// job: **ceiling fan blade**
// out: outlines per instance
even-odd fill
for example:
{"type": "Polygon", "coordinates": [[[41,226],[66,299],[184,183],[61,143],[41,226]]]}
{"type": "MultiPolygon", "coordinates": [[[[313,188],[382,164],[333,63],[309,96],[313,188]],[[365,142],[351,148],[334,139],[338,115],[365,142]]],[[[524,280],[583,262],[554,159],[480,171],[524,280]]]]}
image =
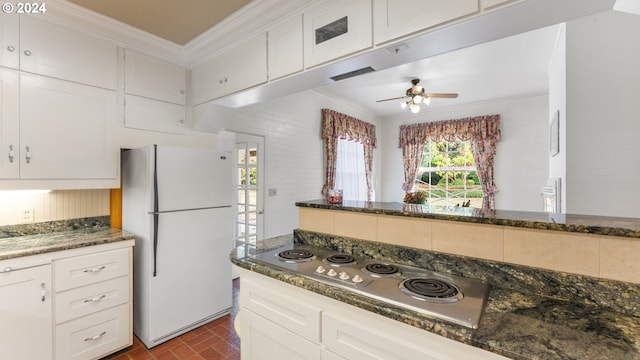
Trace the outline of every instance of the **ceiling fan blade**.
{"type": "Polygon", "coordinates": [[[392,98],[386,99],[378,100],[375,102],[381,102],[393,100],[398,100],[408,98],[407,96],[403,96],[399,97],[392,98]]]}
{"type": "Polygon", "coordinates": [[[455,93],[428,93],[427,92],[426,97],[431,98],[457,98],[459,94],[455,93]]]}

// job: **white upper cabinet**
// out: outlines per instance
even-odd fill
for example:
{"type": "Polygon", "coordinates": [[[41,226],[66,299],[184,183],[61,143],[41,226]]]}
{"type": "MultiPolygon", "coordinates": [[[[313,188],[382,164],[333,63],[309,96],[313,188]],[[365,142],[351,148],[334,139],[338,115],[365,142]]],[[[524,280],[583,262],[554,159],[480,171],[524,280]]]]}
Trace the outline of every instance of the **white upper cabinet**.
{"type": "Polygon", "coordinates": [[[186,133],[185,123],[186,111],[184,106],[167,102],[155,100],[143,97],[131,95],[125,95],[125,127],[131,128],[161,132],[167,133],[182,134],[186,133]]]}
{"type": "Polygon", "coordinates": [[[268,63],[269,79],[272,80],[304,70],[303,69],[303,25],[302,14],[290,18],[268,30],[268,63]]]}
{"type": "Polygon", "coordinates": [[[371,0],[330,0],[317,5],[304,13],[304,64],[308,68],[372,47],[371,24],[372,20],[371,7],[371,0]]]}
{"type": "Polygon", "coordinates": [[[192,81],[193,103],[195,105],[238,91],[267,82],[268,78],[267,71],[267,41],[265,32],[246,40],[222,54],[202,63],[195,65],[192,70],[192,81]]]}
{"type": "Polygon", "coordinates": [[[115,90],[117,81],[117,47],[113,43],[75,31],[64,28],[38,19],[34,16],[20,16],[20,69],[25,71],[100,87],[115,90]]]}
{"type": "Polygon", "coordinates": [[[478,0],[449,0],[445,1],[435,0],[373,0],[373,4],[374,42],[378,44],[436,26],[441,24],[479,11],[479,7],[478,0]]]}
{"type": "Polygon", "coordinates": [[[19,177],[19,165],[20,157],[19,134],[19,75],[17,71],[0,68],[0,179],[5,178],[15,179],[19,177]]]}
{"type": "Polygon", "coordinates": [[[7,14],[3,12],[0,12],[0,66],[10,67],[17,69],[19,66],[19,16],[14,14],[7,14]]]}
{"type": "Polygon", "coordinates": [[[182,66],[149,56],[129,49],[125,49],[125,93],[173,103],[185,106],[186,80],[186,69],[182,66]]]}
{"type": "Polygon", "coordinates": [[[20,179],[99,179],[112,181],[111,187],[119,187],[119,150],[115,144],[114,136],[117,107],[116,92],[108,90],[51,78],[23,73],[20,77],[20,136],[19,141],[20,151],[20,179]]]}

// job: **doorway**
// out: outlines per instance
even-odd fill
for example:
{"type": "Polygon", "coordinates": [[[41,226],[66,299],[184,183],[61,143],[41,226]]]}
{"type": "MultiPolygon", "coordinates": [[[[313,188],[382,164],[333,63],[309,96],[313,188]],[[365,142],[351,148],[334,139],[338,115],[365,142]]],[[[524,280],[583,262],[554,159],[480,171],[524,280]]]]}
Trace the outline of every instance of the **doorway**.
{"type": "Polygon", "coordinates": [[[258,242],[264,238],[264,226],[263,222],[264,216],[264,137],[253,135],[236,133],[234,160],[235,165],[234,174],[235,193],[234,198],[234,247],[240,256],[241,252],[252,253],[258,242]]]}

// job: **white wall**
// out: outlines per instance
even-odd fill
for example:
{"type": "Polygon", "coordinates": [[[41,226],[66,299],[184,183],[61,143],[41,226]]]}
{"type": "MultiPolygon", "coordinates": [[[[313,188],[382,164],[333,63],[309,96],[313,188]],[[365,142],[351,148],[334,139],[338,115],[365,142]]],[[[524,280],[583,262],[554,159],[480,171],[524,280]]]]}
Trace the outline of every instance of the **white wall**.
{"type": "Polygon", "coordinates": [[[566,140],[566,131],[567,129],[566,116],[566,29],[563,25],[559,32],[549,67],[549,124],[550,126],[555,112],[559,111],[559,153],[549,158],[549,177],[552,177],[561,179],[560,193],[561,212],[566,214],[567,210],[566,185],[566,159],[567,155],[566,140]]]}
{"type": "Polygon", "coordinates": [[[639,144],[640,124],[640,40],[640,16],[612,11],[566,23],[567,92],[567,213],[639,217],[638,205],[640,201],[640,148],[639,144]]]}
{"type": "Polygon", "coordinates": [[[0,191],[0,226],[20,224],[19,211],[23,208],[30,208],[34,210],[34,222],[42,222],[99,216],[109,215],[110,193],[108,189],[101,189],[99,190],[76,190],[54,191],[48,193],[44,193],[32,191],[0,191]]]}
{"type": "MultiPolygon", "coordinates": [[[[220,118],[209,121],[224,121],[224,130],[265,136],[265,153],[266,189],[273,188],[277,190],[277,196],[265,196],[265,238],[286,234],[298,227],[298,209],[295,205],[296,201],[318,199],[322,197],[321,191],[324,183],[324,146],[321,136],[321,109],[329,108],[377,125],[377,119],[367,111],[339,101],[331,99],[314,91],[309,90],[300,93],[237,109],[231,112],[223,110],[220,118]]],[[[374,173],[378,174],[379,152],[377,149],[374,153],[374,173]]],[[[379,127],[375,130],[379,139],[381,135],[379,127]]],[[[379,184],[379,178],[374,177],[374,184],[379,184]]],[[[207,128],[207,124],[200,123],[200,127],[207,128]]]]}
{"type": "Polygon", "coordinates": [[[526,98],[510,99],[487,103],[467,105],[453,108],[426,110],[414,115],[407,113],[402,116],[381,120],[381,128],[384,135],[381,149],[383,173],[382,178],[382,194],[381,201],[401,201],[404,193],[401,187],[403,182],[402,153],[398,146],[399,125],[463,118],[484,115],[501,114],[501,125],[502,141],[498,143],[495,166],[495,182],[498,189],[496,196],[496,208],[503,209],[530,211],[541,211],[542,207],[540,192],[546,180],[548,171],[548,96],[542,95],[526,98]]]}

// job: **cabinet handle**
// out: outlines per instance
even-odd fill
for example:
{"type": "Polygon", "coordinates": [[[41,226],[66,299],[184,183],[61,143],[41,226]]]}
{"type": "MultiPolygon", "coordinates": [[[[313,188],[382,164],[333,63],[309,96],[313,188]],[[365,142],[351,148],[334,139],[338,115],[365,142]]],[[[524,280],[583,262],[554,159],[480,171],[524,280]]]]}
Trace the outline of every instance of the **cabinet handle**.
{"type": "Polygon", "coordinates": [[[15,47],[10,45],[10,46],[7,47],[7,49],[9,52],[13,52],[15,51],[15,47]]]}
{"type": "Polygon", "coordinates": [[[14,162],[14,152],[13,145],[9,145],[9,155],[8,153],[9,162],[12,163],[14,162]]]}
{"type": "Polygon", "coordinates": [[[25,148],[26,152],[25,157],[26,163],[29,164],[31,160],[32,156],[30,150],[30,146],[26,146],[25,148]]]}
{"type": "Polygon", "coordinates": [[[180,94],[184,95],[185,94],[185,90],[183,88],[181,91],[180,89],[180,94]]]}
{"type": "Polygon", "coordinates": [[[6,266],[3,270],[3,272],[9,272],[13,271],[13,268],[10,266],[6,266]]]}
{"type": "Polygon", "coordinates": [[[29,50],[25,50],[24,53],[26,56],[31,56],[31,51],[29,50]]]}
{"type": "Polygon", "coordinates": [[[45,283],[41,283],[41,302],[45,302],[46,298],[46,292],[45,283]]]}
{"type": "Polygon", "coordinates": [[[225,77],[224,80],[225,83],[229,80],[225,77]]]}
{"type": "Polygon", "coordinates": [[[98,340],[99,339],[105,335],[106,335],[106,331],[104,331],[101,333],[84,339],[85,342],[98,340]]]}
{"type": "Polygon", "coordinates": [[[92,299],[86,299],[85,298],[84,303],[92,303],[100,301],[104,299],[108,295],[104,294],[102,296],[96,297],[92,299]]]}
{"type": "Polygon", "coordinates": [[[82,272],[87,273],[96,273],[101,271],[107,268],[104,265],[99,267],[91,269],[86,269],[82,272]]]}

